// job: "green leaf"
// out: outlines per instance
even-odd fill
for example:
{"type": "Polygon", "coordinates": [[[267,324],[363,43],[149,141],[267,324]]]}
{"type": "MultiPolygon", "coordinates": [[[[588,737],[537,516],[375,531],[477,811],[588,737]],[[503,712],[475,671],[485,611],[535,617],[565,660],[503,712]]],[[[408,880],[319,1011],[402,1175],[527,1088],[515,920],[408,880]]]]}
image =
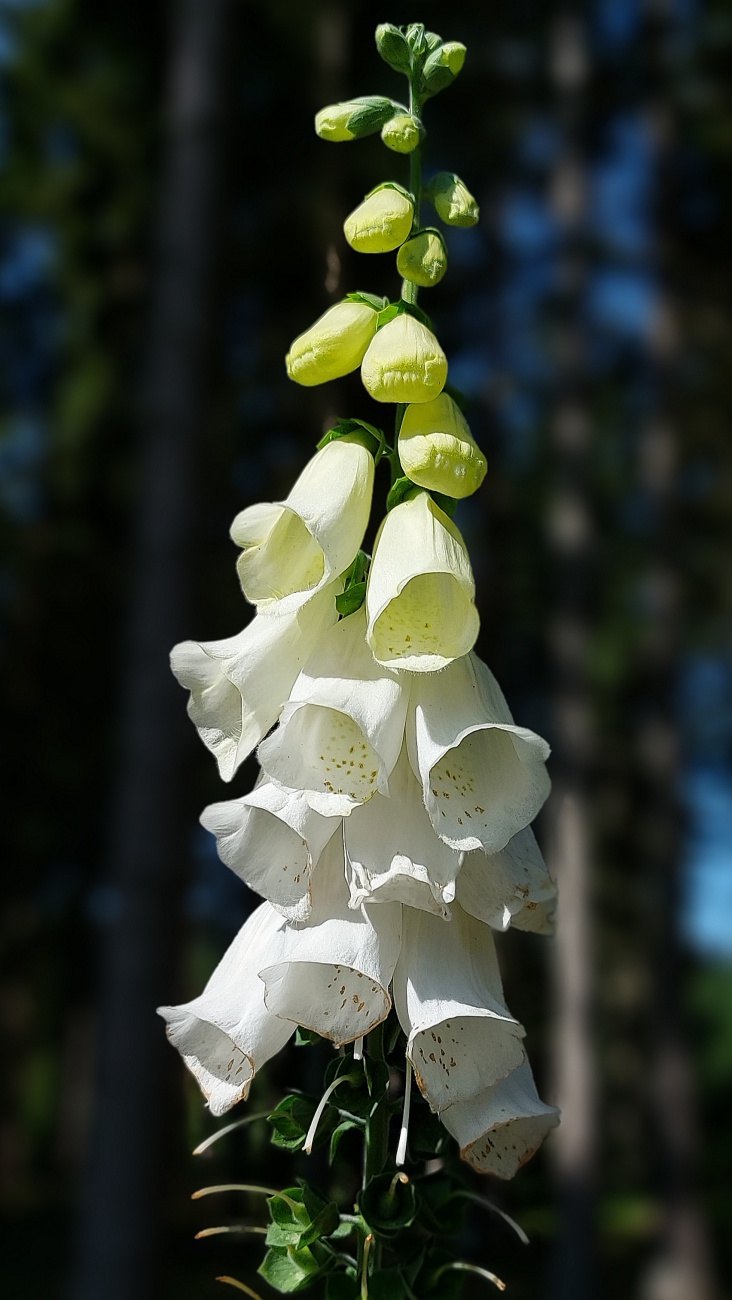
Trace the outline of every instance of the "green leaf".
{"type": "Polygon", "coordinates": [[[388,305],[389,299],[375,295],[362,291],[355,291],[346,295],[343,301],[359,303],[370,306],[380,312],[388,305]]]}
{"type": "Polygon", "coordinates": [[[439,492],[432,490],[429,494],[442,511],[451,518],[453,517],[457,506],[457,500],[439,492]]]}
{"type": "Polygon", "coordinates": [[[273,1287],[283,1293],[291,1293],[305,1288],[313,1282],[330,1258],[322,1247],[296,1249],[289,1247],[270,1247],[257,1272],[273,1287]]]}
{"type": "Polygon", "coordinates": [[[387,496],[386,505],[387,512],[422,490],[415,485],[408,477],[404,476],[397,479],[392,486],[387,496]]]}
{"type": "Polygon", "coordinates": [[[271,1140],[274,1145],[286,1150],[299,1150],[303,1144],[316,1109],[316,1104],[309,1099],[300,1095],[295,1094],[285,1097],[267,1118],[273,1130],[271,1140]]]}
{"type": "Polygon", "coordinates": [[[349,1131],[354,1130],[363,1131],[363,1125],[357,1121],[352,1119],[345,1119],[334,1129],[331,1137],[329,1159],[331,1164],[335,1157],[342,1138],[349,1131]]]}
{"type": "Polygon", "coordinates": [[[388,1065],[383,1061],[376,1060],[368,1056],[364,1056],[364,1071],[370,1097],[375,1100],[381,1100],[387,1092],[390,1074],[388,1065]]]}
{"type": "Polygon", "coordinates": [[[372,454],[377,464],[382,455],[386,440],[382,430],[362,420],[353,418],[339,420],[320,440],[317,444],[318,451],[331,442],[348,437],[361,443],[372,454]]]}
{"type": "MultiPolygon", "coordinates": [[[[304,1046],[315,1045],[326,1041],[323,1037],[314,1031],[298,1025],[295,1037],[295,1046],[300,1047],[304,1046]]],[[[318,443],[319,450],[322,443],[318,443]]]]}
{"type": "Polygon", "coordinates": [[[329,1237],[340,1227],[340,1216],[335,1202],[328,1202],[322,1208],[312,1219],[308,1228],[301,1238],[301,1246],[309,1246],[323,1237],[329,1237]]]}
{"type": "Polygon", "coordinates": [[[395,71],[408,73],[411,63],[411,54],[409,46],[403,33],[393,24],[384,23],[377,26],[375,34],[377,49],[383,60],[395,71]]]}
{"type": "Polygon", "coordinates": [[[335,598],[336,609],[339,615],[346,617],[355,612],[363,605],[366,593],[366,581],[354,584],[335,598]]]}

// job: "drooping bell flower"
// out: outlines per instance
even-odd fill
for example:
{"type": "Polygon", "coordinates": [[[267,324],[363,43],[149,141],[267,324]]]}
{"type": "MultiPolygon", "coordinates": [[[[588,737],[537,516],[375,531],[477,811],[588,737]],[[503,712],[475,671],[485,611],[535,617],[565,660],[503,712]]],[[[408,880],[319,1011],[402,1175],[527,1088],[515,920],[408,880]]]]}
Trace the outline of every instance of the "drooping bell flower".
{"type": "Polygon", "coordinates": [[[459,227],[472,227],[479,221],[479,208],[476,200],[459,177],[455,173],[441,172],[432,178],[424,192],[425,196],[433,205],[439,217],[448,225],[459,227]]]}
{"type": "Polygon", "coordinates": [[[540,1101],[529,1064],[526,1060],[503,1080],[479,1092],[470,1099],[451,1106],[441,1114],[442,1122],[459,1144],[461,1157],[478,1171],[506,1179],[512,1178],[521,1166],[531,1158],[547,1135],[559,1122],[559,1110],[540,1101]]]}
{"type": "Polygon", "coordinates": [[[348,436],[328,442],[308,462],[284,502],[258,503],[239,513],[231,526],[231,537],[244,550],[236,565],[244,596],[262,609],[285,609],[321,588],[348,568],[358,552],[370,514],[374,475],[374,461],[370,452],[357,440],[348,436]]]}
{"type": "Polygon", "coordinates": [[[421,287],[432,287],[442,279],[447,269],[447,255],[444,242],[439,232],[433,229],[425,229],[406,239],[399,249],[397,255],[397,269],[403,278],[421,287]]]}
{"type": "Polygon", "coordinates": [[[390,510],[378,534],[368,581],[366,600],[368,642],[377,661],[390,668],[430,674],[469,652],[478,636],[479,618],[474,602],[474,580],[463,537],[449,518],[425,492],[419,492],[390,510]]]}

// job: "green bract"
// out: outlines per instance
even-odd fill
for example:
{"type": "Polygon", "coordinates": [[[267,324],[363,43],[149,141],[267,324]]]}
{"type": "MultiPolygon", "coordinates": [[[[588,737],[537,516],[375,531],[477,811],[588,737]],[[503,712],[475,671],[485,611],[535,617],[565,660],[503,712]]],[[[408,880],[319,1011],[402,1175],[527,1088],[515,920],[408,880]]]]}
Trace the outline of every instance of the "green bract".
{"type": "Polygon", "coordinates": [[[396,71],[403,72],[409,71],[411,60],[410,48],[404,35],[397,27],[391,24],[385,23],[379,25],[376,29],[375,37],[377,49],[380,55],[389,66],[396,71]]]}
{"type": "Polygon", "coordinates": [[[473,438],[466,420],[459,408],[450,396],[444,392],[432,402],[409,405],[401,423],[398,441],[399,458],[405,472],[413,482],[424,488],[458,499],[471,495],[482,483],[487,467],[486,460],[473,438]]]}
{"type": "Polygon", "coordinates": [[[381,253],[391,251],[400,246],[411,230],[414,208],[412,200],[403,190],[386,185],[378,188],[366,197],[360,205],[345,219],[344,231],[347,241],[356,251],[366,253],[381,253]]]}
{"type": "Polygon", "coordinates": [[[439,342],[431,331],[407,312],[402,312],[381,328],[371,341],[362,362],[361,375],[366,389],[375,400],[382,402],[404,403],[432,401],[442,391],[447,377],[447,361],[439,342]]]}
{"type": "Polygon", "coordinates": [[[476,201],[460,178],[455,173],[441,172],[432,178],[424,192],[424,196],[431,201],[438,215],[446,224],[462,227],[471,227],[479,221],[479,208],[476,201]]]}
{"type": "Polygon", "coordinates": [[[374,308],[364,303],[343,301],[330,308],[307,330],[295,339],[286,358],[287,375],[302,386],[313,386],[348,374],[359,366],[376,330],[378,314],[374,308]]]}
{"type": "Polygon", "coordinates": [[[401,275],[412,283],[422,287],[432,287],[441,280],[447,268],[447,256],[443,239],[437,230],[427,229],[413,235],[402,244],[397,255],[397,269],[401,275]]]}
{"type": "Polygon", "coordinates": [[[458,42],[445,42],[435,49],[426,59],[423,70],[423,82],[430,94],[434,94],[450,85],[463,67],[466,51],[465,46],[458,42]]]}

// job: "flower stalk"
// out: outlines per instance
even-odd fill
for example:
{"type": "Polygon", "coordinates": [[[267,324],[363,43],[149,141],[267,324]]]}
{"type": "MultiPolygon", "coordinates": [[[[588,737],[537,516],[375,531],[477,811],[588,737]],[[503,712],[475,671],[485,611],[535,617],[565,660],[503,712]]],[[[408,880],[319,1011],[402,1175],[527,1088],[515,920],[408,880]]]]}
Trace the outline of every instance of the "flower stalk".
{"type": "MultiPolygon", "coordinates": [[[[314,120],[317,136],[334,145],[379,133],[391,156],[408,155],[406,183],[387,177],[352,208],[343,225],[346,242],[367,257],[393,255],[402,285],[394,302],[364,290],[349,293],[295,337],[285,360],[288,378],[306,388],[358,371],[370,397],[394,408],[394,441],[358,415],[335,420],[284,500],[246,506],[231,526],[242,595],[257,611],[242,633],[222,641],[186,642],[173,650],[172,669],[190,693],[189,715],[227,781],[256,746],[261,775],[252,793],[208,807],[201,816],[224,864],[262,898],[196,999],[160,1009],[169,1035],[218,1117],[246,1099],[261,1067],[289,1042],[334,1046],[319,1101],[294,1091],[267,1114],[273,1146],[292,1153],[322,1148],[332,1166],[362,1144],[362,1182],[356,1205],[343,1204],[304,1179],[284,1189],[236,1181],[202,1188],[193,1197],[244,1191],[265,1197],[268,1223],[209,1227],[198,1236],[245,1231],[264,1236],[267,1251],[258,1273],[285,1294],[327,1281],[327,1294],[345,1300],[432,1295],[447,1272],[474,1273],[503,1290],[502,1281],[481,1265],[445,1259],[446,1245],[474,1201],[523,1231],[489,1201],[465,1189],[459,1158],[481,1172],[511,1178],[557,1121],[556,1111],[539,1100],[524,1049],[524,1030],[506,1007],[491,930],[509,926],[549,933],[554,890],[529,825],[548,793],[546,742],[514,721],[499,685],[474,651],[479,622],[469,550],[453,516],[458,502],[479,489],[488,467],[448,381],[448,358],[418,301],[421,288],[435,288],[447,270],[447,244],[439,227],[421,225],[424,200],[448,228],[475,225],[478,205],[460,177],[444,171],[423,184],[424,107],[461,72],[466,48],[415,25],[380,24],[375,37],[381,57],[408,81],[408,103],[368,94],[321,109],[314,120]],[[392,481],[371,557],[362,548],[381,457],[389,461],[392,481]]],[[[235,1122],[204,1140],[197,1154],[239,1125],[235,1122]]],[[[228,1276],[219,1280],[259,1300],[252,1288],[228,1276]]]]}

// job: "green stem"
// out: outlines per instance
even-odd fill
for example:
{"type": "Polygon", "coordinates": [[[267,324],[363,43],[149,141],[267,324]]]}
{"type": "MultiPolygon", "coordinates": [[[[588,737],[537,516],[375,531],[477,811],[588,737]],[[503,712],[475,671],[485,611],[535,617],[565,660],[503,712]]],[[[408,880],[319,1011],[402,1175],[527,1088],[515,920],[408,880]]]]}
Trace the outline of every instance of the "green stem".
{"type": "MultiPolygon", "coordinates": [[[[422,165],[421,146],[418,146],[409,156],[409,189],[412,194],[414,202],[413,229],[418,229],[420,225],[421,193],[422,185],[422,165]]],[[[409,78],[409,113],[416,117],[420,116],[422,104],[417,81],[418,73],[412,72],[409,78]]],[[[416,305],[418,297],[418,286],[405,278],[402,283],[401,298],[410,304],[416,305]]]]}

